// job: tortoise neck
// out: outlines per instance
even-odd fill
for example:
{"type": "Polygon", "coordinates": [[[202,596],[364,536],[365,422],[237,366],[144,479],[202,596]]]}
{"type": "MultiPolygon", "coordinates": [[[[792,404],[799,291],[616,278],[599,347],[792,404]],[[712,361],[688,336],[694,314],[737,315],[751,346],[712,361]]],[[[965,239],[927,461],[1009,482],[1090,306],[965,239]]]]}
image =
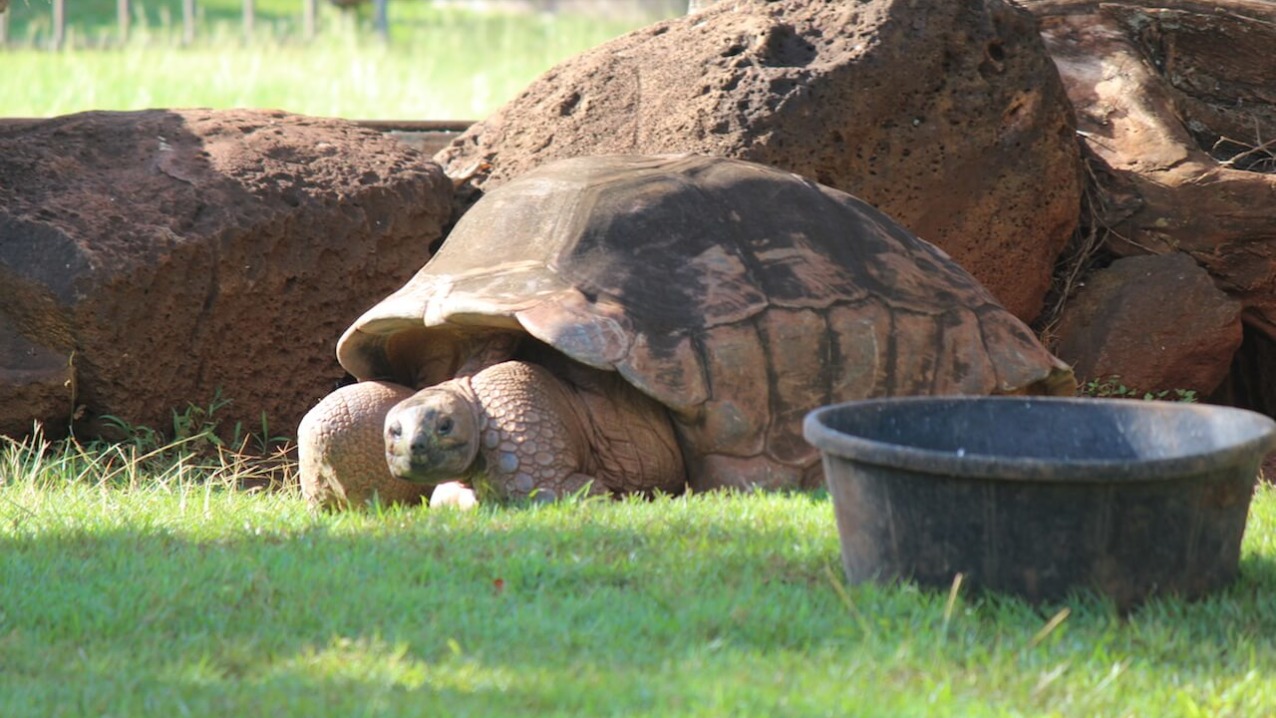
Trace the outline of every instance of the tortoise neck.
{"type": "Polygon", "coordinates": [[[522,337],[520,333],[512,331],[491,331],[472,338],[467,357],[458,368],[455,376],[460,377],[472,376],[485,369],[513,358],[515,352],[522,337]]]}

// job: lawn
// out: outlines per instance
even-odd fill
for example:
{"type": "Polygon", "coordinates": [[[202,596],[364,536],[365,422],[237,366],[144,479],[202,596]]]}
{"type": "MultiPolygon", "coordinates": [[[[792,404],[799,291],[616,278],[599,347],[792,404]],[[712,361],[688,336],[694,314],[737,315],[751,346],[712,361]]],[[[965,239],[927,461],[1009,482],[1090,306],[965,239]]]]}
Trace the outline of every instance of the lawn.
{"type": "MultiPolygon", "coordinates": [[[[231,453],[211,458],[205,435],[179,448],[158,448],[149,435],[119,446],[0,442],[0,716],[624,716],[1256,716],[1276,714],[1276,488],[1262,487],[1255,498],[1238,583],[1204,602],[1157,601],[1123,618],[1093,596],[1035,608],[1009,598],[843,583],[831,504],[820,494],[718,494],[618,502],[570,502],[547,506],[485,506],[473,514],[402,507],[328,515],[309,511],[292,482],[277,490],[245,490],[266,468],[288,479],[293,465],[243,463],[231,453]]],[[[75,0],[71,18],[83,20],[70,49],[53,53],[24,46],[47,37],[45,0],[13,0],[12,48],[1,50],[0,116],[45,116],[81,110],[177,106],[262,106],[351,118],[466,119],[483,117],[556,61],[646,22],[546,16],[481,15],[416,3],[391,3],[392,38],[386,45],[367,32],[368,14],[343,18],[325,4],[323,36],[310,45],[297,38],[299,1],[258,0],[259,24],[253,43],[241,41],[234,1],[207,0],[197,42],[179,45],[177,2],[134,4],[140,19],[128,45],[108,47],[114,0],[75,0]]]]}
{"type": "Polygon", "coordinates": [[[1201,603],[1159,600],[1123,619],[1093,596],[1037,608],[1006,598],[868,585],[847,587],[841,577],[831,505],[823,494],[731,494],[541,506],[486,506],[472,513],[409,507],[327,515],[310,512],[295,490],[247,491],[237,488],[249,468],[174,451],[148,462],[130,458],[131,446],[8,445],[0,456],[0,716],[118,715],[499,716],[945,716],[1258,716],[1276,712],[1276,492],[1261,487],[1253,509],[1238,584],[1201,603]]]}
{"type": "Polygon", "coordinates": [[[199,4],[205,17],[195,44],[181,45],[180,2],[136,3],[131,42],[121,46],[108,44],[114,36],[115,0],[68,2],[68,15],[75,24],[69,48],[55,53],[40,48],[49,35],[48,0],[13,0],[10,36],[16,43],[0,52],[7,82],[0,82],[0,117],[50,116],[91,109],[127,110],[154,107],[272,107],[305,114],[363,119],[479,119],[491,113],[541,73],[570,56],[657,19],[658,15],[605,18],[573,15],[480,13],[405,0],[390,3],[391,40],[385,44],[370,31],[370,10],[365,7],[352,16],[321,2],[322,34],[312,43],[300,39],[300,1],[257,0],[258,20],[253,42],[243,42],[236,0],[208,0],[199,4]]]}

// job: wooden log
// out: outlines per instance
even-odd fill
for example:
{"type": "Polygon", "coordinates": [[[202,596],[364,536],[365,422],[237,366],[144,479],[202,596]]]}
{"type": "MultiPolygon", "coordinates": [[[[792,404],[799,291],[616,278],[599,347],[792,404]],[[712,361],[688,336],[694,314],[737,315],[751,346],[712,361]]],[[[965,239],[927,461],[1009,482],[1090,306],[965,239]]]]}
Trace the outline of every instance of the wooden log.
{"type": "Polygon", "coordinates": [[[1104,249],[1115,255],[1180,252],[1188,254],[1211,273],[1218,286],[1243,303],[1246,325],[1276,340],[1276,97],[1271,82],[1276,72],[1276,3],[1251,0],[1109,0],[1105,2],[1037,0],[1024,3],[1039,19],[1043,37],[1061,75],[1077,115],[1077,129],[1090,154],[1091,183],[1098,201],[1092,221],[1106,231],[1104,249]]]}

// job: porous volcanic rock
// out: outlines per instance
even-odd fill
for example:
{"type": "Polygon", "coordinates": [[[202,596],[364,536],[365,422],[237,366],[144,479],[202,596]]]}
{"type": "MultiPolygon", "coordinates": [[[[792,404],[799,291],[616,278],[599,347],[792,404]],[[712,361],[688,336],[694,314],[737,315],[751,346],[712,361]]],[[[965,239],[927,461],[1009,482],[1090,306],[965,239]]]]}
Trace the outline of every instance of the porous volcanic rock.
{"type": "Polygon", "coordinates": [[[1065,312],[1058,330],[1057,356],[1072,364],[1079,380],[1119,378],[1121,384],[1141,392],[1180,389],[1194,390],[1202,397],[1215,390],[1227,376],[1233,357],[1242,342],[1241,304],[1216,287],[1208,272],[1183,253],[1127,257],[1091,274],[1065,312]]]}
{"type": "Polygon", "coordinates": [[[232,403],[220,417],[256,430],[264,413],[273,431],[290,434],[305,411],[342,378],[333,347],[342,330],[367,307],[403,283],[425,260],[450,211],[451,185],[437,164],[381,134],[346,122],[267,111],[153,110],[138,112],[92,112],[39,121],[0,121],[0,433],[22,435],[38,420],[53,434],[65,432],[74,414],[77,434],[97,435],[105,413],[141,426],[171,427],[171,410],[210,403],[218,390],[232,403]]]}
{"type": "Polygon", "coordinates": [[[697,13],[652,25],[572,58],[547,72],[509,103],[435,156],[453,178],[471,177],[457,198],[463,209],[480,193],[551,159],[590,154],[649,154],[691,152],[740,158],[784,168],[862,197],[953,256],[1017,316],[1028,321],[1039,312],[1056,258],[1076,226],[1081,191],[1080,164],[1071,111],[1056,69],[1045,50],[1031,14],[1003,0],[886,0],[835,2],[741,0],[717,3],[697,13]]]}

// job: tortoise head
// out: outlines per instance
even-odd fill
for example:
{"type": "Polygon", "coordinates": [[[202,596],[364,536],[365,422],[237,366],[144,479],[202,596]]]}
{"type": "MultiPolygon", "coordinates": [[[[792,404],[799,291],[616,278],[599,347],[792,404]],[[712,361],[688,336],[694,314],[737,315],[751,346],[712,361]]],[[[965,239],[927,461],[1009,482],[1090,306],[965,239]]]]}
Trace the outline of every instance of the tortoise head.
{"type": "Polygon", "coordinates": [[[399,478],[418,483],[435,485],[466,476],[478,455],[481,430],[477,400],[459,380],[446,382],[420,391],[396,405],[386,415],[384,432],[386,459],[391,473],[399,478]]]}

